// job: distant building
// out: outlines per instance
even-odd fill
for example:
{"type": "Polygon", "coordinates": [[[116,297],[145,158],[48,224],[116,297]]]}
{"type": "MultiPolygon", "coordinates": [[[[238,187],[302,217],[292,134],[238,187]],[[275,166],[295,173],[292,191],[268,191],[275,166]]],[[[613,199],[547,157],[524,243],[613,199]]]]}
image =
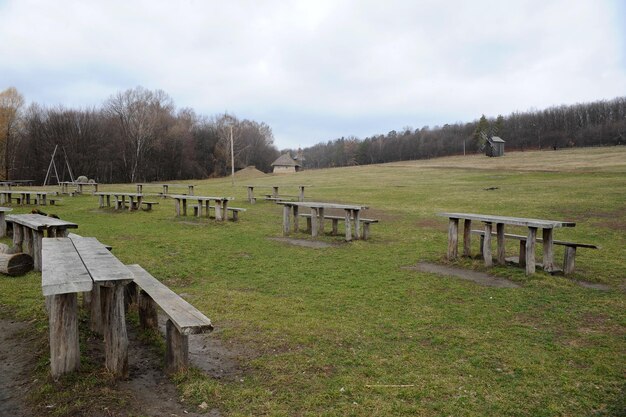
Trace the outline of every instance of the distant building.
{"type": "Polygon", "coordinates": [[[276,160],[270,165],[273,167],[273,173],[282,174],[294,173],[301,170],[301,164],[297,162],[288,154],[283,154],[276,160]]]}
{"type": "Polygon", "coordinates": [[[485,150],[486,150],[486,155],[490,157],[498,157],[504,155],[504,147],[505,141],[499,137],[495,136],[487,139],[485,150]]]}

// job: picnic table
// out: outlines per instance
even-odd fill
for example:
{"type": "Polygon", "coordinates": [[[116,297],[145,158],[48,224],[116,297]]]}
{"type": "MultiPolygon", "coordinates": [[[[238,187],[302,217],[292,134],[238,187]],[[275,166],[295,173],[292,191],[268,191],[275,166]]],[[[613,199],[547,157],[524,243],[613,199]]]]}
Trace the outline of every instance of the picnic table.
{"type": "MultiPolygon", "coordinates": [[[[215,201],[215,218],[219,221],[224,221],[226,218],[228,202],[235,199],[232,197],[225,197],[203,196],[187,195],[169,194],[166,196],[175,200],[175,208],[176,216],[181,216],[181,206],[182,208],[182,215],[187,216],[187,201],[197,201],[197,207],[202,208],[203,203],[206,207],[206,214],[208,218],[209,216],[210,201],[215,201]]],[[[202,210],[197,210],[197,215],[199,218],[202,214],[202,210]]]]}
{"type": "Polygon", "coordinates": [[[21,248],[22,252],[27,253],[32,256],[35,271],[40,271],[42,266],[42,240],[45,234],[49,237],[63,237],[68,235],[68,229],[78,228],[77,224],[59,219],[38,214],[21,214],[17,215],[6,215],[6,223],[11,223],[13,227],[13,242],[14,246],[21,248]]]}
{"type": "Polygon", "coordinates": [[[116,210],[122,209],[126,209],[126,197],[129,201],[128,207],[128,211],[137,210],[141,207],[144,195],[140,193],[116,192],[95,192],[94,195],[99,197],[99,207],[101,208],[105,207],[105,199],[106,201],[106,207],[111,207],[111,197],[114,197],[115,204],[114,206],[116,210]]]}
{"type": "Polygon", "coordinates": [[[57,183],[61,186],[61,193],[64,194],[68,194],[69,192],[69,186],[71,185],[76,186],[76,193],[81,194],[82,194],[83,190],[83,186],[91,186],[94,188],[94,192],[98,192],[98,183],[92,182],[78,182],[64,181],[66,182],[61,182],[57,183]]]}
{"type": "Polygon", "coordinates": [[[319,234],[324,234],[324,213],[326,209],[333,209],[344,210],[345,214],[345,240],[350,242],[353,238],[357,240],[361,238],[361,230],[360,211],[369,207],[361,205],[351,205],[330,203],[318,202],[302,202],[280,201],[276,203],[283,205],[283,235],[289,235],[291,225],[290,216],[293,211],[293,221],[294,231],[299,231],[299,207],[310,209],[311,217],[311,234],[314,238],[319,234]],[[354,235],[352,231],[352,221],[354,221],[354,235]]]}
{"type": "Polygon", "coordinates": [[[169,187],[187,187],[189,196],[190,195],[194,195],[194,185],[182,184],[147,184],[137,183],[136,185],[137,189],[137,193],[142,193],[143,191],[143,187],[146,186],[158,186],[162,187],[162,191],[161,195],[165,198],[167,195],[169,191],[169,187]]]}
{"type": "Polygon", "coordinates": [[[49,314],[51,369],[53,377],[78,369],[80,362],[80,356],[78,338],[78,312],[77,293],[91,291],[91,321],[98,320],[105,344],[105,367],[116,376],[124,377],[128,376],[128,342],[124,311],[124,287],[133,280],[133,274],[95,238],[76,237],[74,238],[43,238],[42,292],[46,299],[49,314]]]}
{"type": "Polygon", "coordinates": [[[482,249],[485,266],[491,266],[493,262],[491,247],[491,240],[493,224],[496,223],[497,251],[496,259],[498,263],[505,264],[505,234],[504,225],[527,227],[528,231],[524,253],[520,254],[520,263],[525,263],[525,270],[527,275],[535,273],[535,248],[537,237],[537,230],[542,228],[543,260],[544,271],[551,272],[555,270],[553,246],[554,246],[553,229],[563,227],[575,227],[575,222],[547,220],[466,213],[452,213],[444,212],[437,215],[449,218],[447,258],[451,260],[458,256],[458,224],[460,219],[464,220],[463,254],[469,257],[471,253],[471,247],[472,221],[479,221],[484,223],[484,237],[482,249]]]}
{"type": "MultiPolygon", "coordinates": [[[[279,195],[279,186],[270,186],[272,189],[272,193],[265,196],[267,200],[277,201],[281,201],[286,199],[290,197],[297,198],[299,202],[304,202],[304,189],[309,186],[303,185],[298,185],[299,193],[297,196],[287,195],[279,195]]],[[[262,187],[264,186],[247,185],[247,194],[249,203],[254,204],[256,201],[256,197],[254,197],[254,188],[262,187]]]]}
{"type": "Polygon", "coordinates": [[[11,180],[7,181],[0,181],[0,186],[9,190],[10,190],[12,186],[26,186],[30,185],[35,181],[33,180],[11,180]]]}
{"type": "Polygon", "coordinates": [[[48,200],[47,196],[56,196],[57,192],[37,191],[13,190],[8,190],[0,190],[0,204],[4,204],[11,203],[12,199],[18,199],[20,205],[31,204],[31,200],[36,200],[36,204],[42,205],[46,205],[48,200]]]}

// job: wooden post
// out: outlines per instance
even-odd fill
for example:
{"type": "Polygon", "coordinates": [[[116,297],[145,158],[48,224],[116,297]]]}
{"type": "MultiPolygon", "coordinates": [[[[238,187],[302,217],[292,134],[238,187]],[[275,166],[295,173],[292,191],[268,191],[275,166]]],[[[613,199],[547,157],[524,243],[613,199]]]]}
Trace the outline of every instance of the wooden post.
{"type": "MultiPolygon", "coordinates": [[[[226,221],[227,220],[228,208],[228,200],[226,199],[221,202],[222,208],[221,206],[222,216],[222,221],[226,221]]],[[[216,206],[218,205],[216,201],[216,206]]]]}
{"type": "Polygon", "coordinates": [[[33,233],[37,233],[36,232],[29,228],[25,227],[23,227],[23,235],[22,252],[26,253],[32,256],[34,255],[33,248],[33,233]]]}
{"type": "Polygon", "coordinates": [[[526,242],[526,262],[525,269],[526,275],[530,275],[535,273],[535,247],[537,228],[535,227],[529,227],[528,235],[526,242]]]}
{"type": "Polygon", "coordinates": [[[19,252],[22,252],[23,232],[24,229],[23,226],[17,223],[13,223],[13,244],[19,252]]]}
{"type": "Polygon", "coordinates": [[[351,211],[346,209],[345,212],[345,240],[349,242],[350,241],[352,241],[351,215],[351,211]]]}
{"type": "Polygon", "coordinates": [[[466,257],[471,257],[471,231],[472,221],[468,219],[464,219],[464,229],[463,252],[463,256],[466,257]]]}
{"type": "Polygon", "coordinates": [[[106,195],[106,201],[107,207],[111,207],[111,197],[110,195],[106,195]]]}
{"type": "Polygon", "coordinates": [[[369,230],[370,224],[371,223],[367,222],[363,224],[363,240],[368,240],[369,236],[369,230]]]}
{"type": "Polygon", "coordinates": [[[526,240],[520,240],[519,249],[519,257],[518,262],[519,260],[519,266],[525,268],[526,264],[526,240]]]}
{"type": "Polygon", "coordinates": [[[455,218],[449,218],[448,242],[448,246],[447,255],[448,260],[453,260],[457,258],[458,252],[458,227],[459,219],[455,218]]]}
{"type": "Polygon", "coordinates": [[[136,184],[136,192],[138,193],[142,193],[142,188],[143,188],[142,184],[136,184]]]}
{"type": "Polygon", "coordinates": [[[302,202],[304,201],[304,186],[299,186],[299,201],[302,202]]]}
{"type": "MultiPolygon", "coordinates": [[[[33,230],[32,232],[33,242],[32,240],[33,255],[32,253],[33,259],[33,265],[35,271],[41,271],[42,265],[42,249],[43,231],[37,231],[33,230]]],[[[30,230],[25,228],[23,233],[30,233],[30,230]]]]}
{"type": "Polygon", "coordinates": [[[103,332],[103,305],[101,297],[100,284],[94,283],[91,291],[90,300],[90,327],[91,331],[102,336],[103,332]]]}
{"type": "Polygon", "coordinates": [[[140,290],[138,300],[138,310],[141,328],[145,330],[149,329],[156,330],[158,329],[158,319],[157,308],[156,304],[152,299],[144,290],[140,290]]]}
{"type": "Polygon", "coordinates": [[[293,218],[294,232],[299,232],[299,207],[296,205],[294,205],[293,208],[293,218]]]}
{"type": "Polygon", "coordinates": [[[543,265],[544,271],[548,272],[552,272],[555,268],[554,262],[553,245],[553,228],[542,228],[543,246],[543,265]]]}
{"type": "Polygon", "coordinates": [[[484,256],[483,250],[484,248],[484,236],[482,233],[480,236],[479,251],[480,257],[483,258],[484,256]]]}
{"type": "Polygon", "coordinates": [[[222,221],[224,216],[227,213],[223,213],[222,208],[222,201],[218,200],[216,200],[215,203],[215,219],[218,221],[222,221]]]}
{"type": "Polygon", "coordinates": [[[250,204],[255,204],[255,200],[253,192],[253,188],[255,187],[249,186],[247,188],[248,196],[248,200],[250,204]]]}
{"type": "Polygon", "coordinates": [[[80,358],[77,313],[78,315],[77,297],[77,293],[68,293],[48,296],[49,314],[49,329],[50,355],[51,375],[56,379],[63,374],[77,370],[80,366],[80,358]]]}
{"type": "Polygon", "coordinates": [[[338,224],[339,220],[335,218],[333,218],[332,221],[332,235],[335,236],[338,234],[338,224]]]}
{"type": "Polygon", "coordinates": [[[324,228],[325,224],[324,220],[325,210],[322,206],[318,210],[318,216],[319,220],[318,224],[319,230],[319,235],[324,236],[325,232],[324,228]]]}
{"type": "Polygon", "coordinates": [[[272,186],[273,190],[272,197],[274,198],[278,198],[278,193],[279,187],[277,186],[272,186]]]}
{"type": "Polygon", "coordinates": [[[104,206],[104,195],[99,195],[99,208],[103,208],[104,206]]]}
{"type": "Polygon", "coordinates": [[[573,273],[575,269],[575,265],[576,247],[574,246],[565,246],[564,265],[564,275],[569,275],[573,273]]]}
{"type": "Polygon", "coordinates": [[[354,231],[355,239],[357,240],[361,239],[361,233],[360,214],[360,210],[353,210],[353,216],[355,224],[355,228],[354,231]]]}
{"type": "Polygon", "coordinates": [[[187,201],[188,200],[184,199],[182,201],[182,214],[183,216],[187,216],[187,201]]]}
{"type": "Polygon", "coordinates": [[[177,218],[179,215],[180,217],[180,199],[176,198],[175,201],[175,210],[177,218]]]}
{"type": "Polygon", "coordinates": [[[307,233],[311,233],[312,231],[312,224],[311,217],[306,217],[307,228],[306,231],[307,233]]]}
{"type": "Polygon", "coordinates": [[[316,208],[311,208],[311,235],[312,237],[316,237],[318,235],[320,226],[319,225],[319,210],[316,208]]]}
{"type": "Polygon", "coordinates": [[[128,377],[128,341],[125,321],[124,304],[124,285],[117,283],[110,287],[101,286],[101,299],[104,303],[105,318],[104,323],[105,357],[105,365],[108,370],[116,376],[123,378],[128,377]]]}
{"type": "MultiPolygon", "coordinates": [[[[283,234],[284,236],[288,236],[290,232],[290,218],[289,220],[290,212],[290,207],[287,205],[283,205],[283,234]]],[[[217,203],[216,206],[217,208],[217,203]]]]}
{"type": "Polygon", "coordinates": [[[485,266],[492,266],[493,264],[492,253],[491,249],[492,233],[492,223],[488,222],[485,222],[484,229],[483,253],[483,257],[485,266]]]}
{"type": "Polygon", "coordinates": [[[192,196],[194,195],[194,185],[188,185],[188,194],[192,196]]]}
{"type": "Polygon", "coordinates": [[[169,318],[166,323],[166,351],[165,366],[166,372],[170,374],[187,369],[189,361],[188,356],[188,336],[181,334],[169,318]]]}
{"type": "Polygon", "coordinates": [[[506,263],[506,251],[505,244],[504,223],[496,223],[497,243],[497,260],[498,264],[503,265],[506,263]]]}

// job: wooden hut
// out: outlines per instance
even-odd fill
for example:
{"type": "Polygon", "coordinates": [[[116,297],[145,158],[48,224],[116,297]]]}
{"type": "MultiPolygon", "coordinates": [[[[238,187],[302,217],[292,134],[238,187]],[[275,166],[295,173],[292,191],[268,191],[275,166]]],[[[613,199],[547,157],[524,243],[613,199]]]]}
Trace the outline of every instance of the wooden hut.
{"type": "Polygon", "coordinates": [[[273,173],[282,174],[299,172],[301,169],[301,164],[295,161],[291,157],[289,154],[283,154],[276,160],[270,165],[273,167],[273,173]]]}
{"type": "Polygon", "coordinates": [[[495,136],[487,139],[486,155],[490,157],[498,157],[504,155],[504,143],[506,142],[499,137],[495,136]]]}

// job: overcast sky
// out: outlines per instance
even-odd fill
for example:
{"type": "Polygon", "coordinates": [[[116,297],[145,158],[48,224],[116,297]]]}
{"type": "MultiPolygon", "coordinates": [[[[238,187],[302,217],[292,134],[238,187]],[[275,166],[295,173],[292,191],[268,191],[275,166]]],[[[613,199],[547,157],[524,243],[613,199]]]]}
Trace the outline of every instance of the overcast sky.
{"type": "Polygon", "coordinates": [[[626,95],[626,0],[439,1],[415,0],[339,1],[312,0],[214,1],[136,0],[68,1],[0,0],[0,90],[14,85],[29,102],[70,107],[99,106],[113,93],[138,86],[166,91],[179,107],[191,107],[198,113],[210,116],[225,112],[271,125],[278,148],[306,146],[344,136],[363,137],[409,126],[416,128],[476,120],[483,113],[489,116],[626,95]]]}

